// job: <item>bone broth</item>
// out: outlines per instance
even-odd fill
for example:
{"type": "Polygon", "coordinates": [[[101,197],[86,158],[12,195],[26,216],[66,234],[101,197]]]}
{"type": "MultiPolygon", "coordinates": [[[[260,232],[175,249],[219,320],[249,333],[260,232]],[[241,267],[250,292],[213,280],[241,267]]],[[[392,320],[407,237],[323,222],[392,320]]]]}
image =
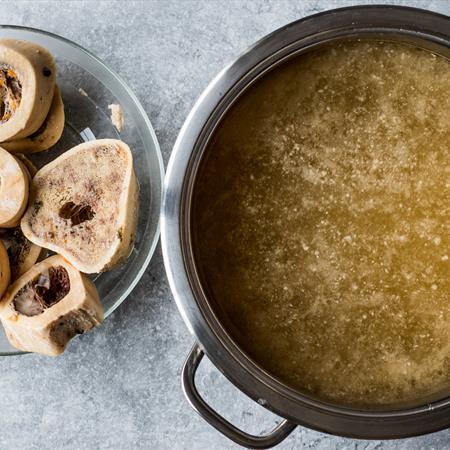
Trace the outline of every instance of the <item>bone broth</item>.
{"type": "Polygon", "coordinates": [[[450,375],[450,61],[427,51],[394,42],[354,41],[329,46],[297,57],[272,71],[246,91],[221,122],[210,143],[195,185],[192,226],[195,259],[202,281],[216,309],[216,313],[245,352],[266,370],[297,390],[334,403],[364,406],[415,402],[448,388],[450,375]]]}

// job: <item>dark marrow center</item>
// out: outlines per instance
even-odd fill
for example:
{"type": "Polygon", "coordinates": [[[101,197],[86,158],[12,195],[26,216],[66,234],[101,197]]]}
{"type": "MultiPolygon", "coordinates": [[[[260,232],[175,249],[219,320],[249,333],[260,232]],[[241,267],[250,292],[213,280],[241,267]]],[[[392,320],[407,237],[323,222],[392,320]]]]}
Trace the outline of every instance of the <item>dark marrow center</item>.
{"type": "Polygon", "coordinates": [[[22,86],[17,73],[13,69],[12,67],[6,64],[0,64],[0,123],[7,122],[14,114],[20,105],[22,96],[22,86]]]}
{"type": "Polygon", "coordinates": [[[27,316],[33,316],[41,314],[47,309],[54,305],[64,298],[70,290],[70,281],[68,272],[62,265],[55,267],[51,267],[46,271],[27,283],[18,291],[13,300],[13,305],[16,311],[27,316]]]}
{"type": "Polygon", "coordinates": [[[64,219],[71,221],[72,226],[78,225],[86,221],[92,220],[95,214],[91,207],[86,204],[82,205],[76,204],[72,202],[67,202],[60,208],[59,215],[64,219]]]}

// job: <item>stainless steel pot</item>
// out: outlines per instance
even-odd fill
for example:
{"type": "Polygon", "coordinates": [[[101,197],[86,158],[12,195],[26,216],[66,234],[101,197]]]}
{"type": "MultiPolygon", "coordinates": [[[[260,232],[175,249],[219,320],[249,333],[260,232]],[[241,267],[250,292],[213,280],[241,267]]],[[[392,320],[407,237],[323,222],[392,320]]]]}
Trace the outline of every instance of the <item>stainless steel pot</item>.
{"type": "Polygon", "coordinates": [[[191,351],[183,368],[182,383],[187,399],[200,415],[229,438],[241,445],[254,448],[268,448],[282,441],[298,424],[329,433],[357,438],[401,438],[433,432],[450,426],[450,397],[412,408],[379,411],[359,410],[322,403],[297,392],[277,380],[244,354],[217,319],[203,290],[195,267],[191,242],[190,225],[191,199],[197,171],[209,139],[221,118],[249,85],[285,60],[320,45],[347,38],[371,37],[406,42],[450,57],[450,17],[418,9],[390,6],[361,6],[328,11],[292,23],[265,37],[220,73],[205,90],[189,115],[178,137],[168,166],[162,210],[162,245],[169,282],[179,309],[191,333],[195,335],[198,342],[191,351]],[[194,379],[196,370],[205,353],[226,377],[248,396],[285,419],[282,423],[266,436],[252,436],[236,428],[209,407],[196,391],[194,379]]]}

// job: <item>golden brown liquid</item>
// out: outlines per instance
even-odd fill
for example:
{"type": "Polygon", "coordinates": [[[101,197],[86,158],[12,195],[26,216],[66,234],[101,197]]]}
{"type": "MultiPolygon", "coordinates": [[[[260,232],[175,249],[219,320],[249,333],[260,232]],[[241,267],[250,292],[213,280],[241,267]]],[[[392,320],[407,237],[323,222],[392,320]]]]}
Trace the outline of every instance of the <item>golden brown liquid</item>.
{"type": "Polygon", "coordinates": [[[242,348],[268,371],[298,390],[341,404],[379,405],[416,400],[450,386],[450,61],[425,51],[400,44],[365,41],[335,45],[297,58],[265,76],[244,95],[224,119],[213,138],[196,186],[193,226],[196,259],[218,313],[242,348]]]}

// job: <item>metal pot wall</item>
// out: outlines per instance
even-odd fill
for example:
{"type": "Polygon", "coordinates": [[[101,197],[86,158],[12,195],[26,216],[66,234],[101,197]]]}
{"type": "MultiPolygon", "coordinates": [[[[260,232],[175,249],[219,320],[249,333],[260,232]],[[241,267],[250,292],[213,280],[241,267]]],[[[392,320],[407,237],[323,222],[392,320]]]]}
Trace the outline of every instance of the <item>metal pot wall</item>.
{"type": "Polygon", "coordinates": [[[266,73],[289,58],[330,42],[349,38],[370,37],[404,42],[428,49],[450,58],[450,17],[418,9],[389,6],[361,6],[328,11],[291,23],[262,39],[218,75],[205,90],[189,115],[177,139],[167,170],[161,220],[163,253],[170,285],[181,314],[189,329],[195,336],[198,342],[191,351],[183,368],[182,383],[187,399],[202,417],[224,434],[239,444],[254,448],[268,448],[282,441],[298,424],[329,433],[357,438],[383,439],[408,437],[436,431],[450,426],[450,397],[419,406],[380,411],[360,410],[326,404],[296,392],[273,377],[244,354],[217,319],[199,280],[194,262],[190,231],[190,206],[197,170],[209,139],[221,118],[247,87],[266,73]],[[252,436],[236,428],[209,407],[196,391],[194,379],[196,370],[205,353],[224,375],[242,391],[260,404],[284,418],[283,422],[266,436],[252,436]]]}

